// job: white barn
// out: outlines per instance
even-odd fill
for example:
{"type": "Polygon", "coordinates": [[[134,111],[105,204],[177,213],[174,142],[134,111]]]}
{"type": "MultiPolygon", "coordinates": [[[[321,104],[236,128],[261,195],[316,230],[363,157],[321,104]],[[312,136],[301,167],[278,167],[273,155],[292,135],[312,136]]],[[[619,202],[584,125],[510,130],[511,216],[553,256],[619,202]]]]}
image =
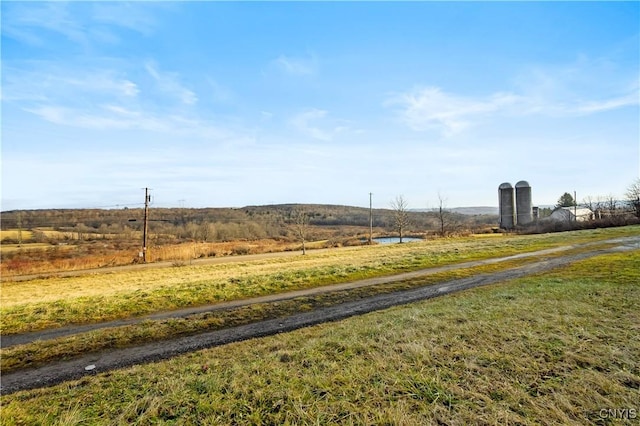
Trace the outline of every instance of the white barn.
{"type": "Polygon", "coordinates": [[[577,221],[581,222],[593,220],[595,216],[593,211],[587,208],[581,207],[576,208],[572,207],[561,207],[556,209],[550,214],[550,219],[561,221],[565,221],[569,222],[573,221],[577,221]]]}

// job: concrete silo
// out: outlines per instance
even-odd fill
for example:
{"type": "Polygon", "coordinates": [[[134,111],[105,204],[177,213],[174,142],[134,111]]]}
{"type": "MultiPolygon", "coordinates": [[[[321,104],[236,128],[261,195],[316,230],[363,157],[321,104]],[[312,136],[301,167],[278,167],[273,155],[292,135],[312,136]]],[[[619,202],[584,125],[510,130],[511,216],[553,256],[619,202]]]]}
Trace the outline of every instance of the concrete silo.
{"type": "Polygon", "coordinates": [[[499,186],[499,205],[500,223],[500,227],[504,229],[510,229],[514,228],[516,222],[515,209],[514,189],[510,183],[504,183],[499,186]]]}
{"type": "Polygon", "coordinates": [[[524,225],[532,222],[533,218],[532,198],[531,187],[527,181],[519,181],[515,186],[516,209],[517,215],[517,225],[524,225]]]}

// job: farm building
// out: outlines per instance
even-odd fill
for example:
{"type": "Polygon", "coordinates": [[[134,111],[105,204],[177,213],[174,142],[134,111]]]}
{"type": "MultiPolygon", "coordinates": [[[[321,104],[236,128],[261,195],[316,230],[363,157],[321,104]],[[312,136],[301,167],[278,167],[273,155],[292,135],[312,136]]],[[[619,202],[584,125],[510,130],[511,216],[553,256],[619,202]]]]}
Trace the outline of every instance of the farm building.
{"type": "Polygon", "coordinates": [[[572,207],[561,207],[554,210],[549,217],[550,219],[558,221],[567,221],[565,222],[577,221],[581,222],[593,220],[594,218],[594,212],[588,208],[580,207],[576,208],[572,207]]]}

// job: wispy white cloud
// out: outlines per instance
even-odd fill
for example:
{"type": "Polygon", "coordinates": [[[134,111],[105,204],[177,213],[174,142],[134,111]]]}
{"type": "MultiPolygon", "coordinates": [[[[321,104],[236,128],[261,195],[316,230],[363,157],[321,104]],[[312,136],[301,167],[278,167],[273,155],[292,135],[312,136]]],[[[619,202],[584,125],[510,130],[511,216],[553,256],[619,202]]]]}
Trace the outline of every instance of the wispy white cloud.
{"type": "Polygon", "coordinates": [[[44,120],[59,125],[98,130],[106,130],[143,129],[158,132],[162,132],[170,130],[170,123],[164,120],[120,107],[111,105],[106,105],[97,110],[91,110],[50,105],[42,105],[31,108],[25,108],[24,110],[34,114],[44,120]]]}
{"type": "Polygon", "coordinates": [[[318,66],[318,62],[315,55],[310,55],[302,57],[297,57],[281,55],[272,61],[272,65],[274,66],[282,72],[288,75],[295,76],[308,76],[316,74],[318,66]]]}
{"type": "Polygon", "coordinates": [[[469,97],[448,93],[437,87],[427,87],[425,88],[416,88],[410,91],[392,96],[384,104],[388,106],[397,106],[399,119],[411,129],[417,131],[436,129],[446,136],[452,136],[492,116],[518,116],[539,115],[555,117],[578,116],[593,114],[640,104],[640,95],[637,89],[624,93],[596,100],[570,99],[562,100],[546,98],[538,95],[534,96],[504,92],[499,92],[483,97],[469,97]]]}
{"type": "Polygon", "coordinates": [[[146,2],[100,2],[93,4],[92,17],[95,21],[117,27],[125,28],[146,35],[152,34],[156,30],[157,22],[149,8],[150,4],[146,2]]]}
{"type": "Polygon", "coordinates": [[[324,130],[319,127],[317,122],[322,119],[327,115],[327,111],[318,109],[310,109],[295,115],[291,120],[291,124],[299,131],[306,135],[319,140],[328,141],[332,139],[330,132],[324,130]]]}
{"type": "Polygon", "coordinates": [[[3,101],[23,102],[36,101],[68,106],[81,104],[86,107],[88,101],[93,105],[110,102],[117,100],[126,104],[139,101],[161,105],[169,109],[175,104],[191,106],[198,102],[198,95],[181,82],[181,77],[177,73],[161,71],[155,63],[148,61],[142,65],[114,60],[105,60],[87,64],[72,64],[64,65],[43,61],[22,61],[3,65],[4,80],[2,97],[3,101]],[[140,67],[147,72],[139,73],[140,67]]]}
{"type": "Polygon", "coordinates": [[[16,2],[3,5],[3,23],[2,30],[3,34],[32,46],[43,46],[49,43],[50,34],[57,34],[61,35],[71,42],[86,48],[96,42],[100,43],[115,44],[123,41],[122,37],[117,34],[117,29],[125,28],[146,35],[150,35],[155,31],[156,21],[153,14],[149,10],[149,3],[141,4],[123,2],[109,3],[100,2],[96,3],[72,2],[16,2]]]}
{"type": "Polygon", "coordinates": [[[218,143],[236,137],[240,138],[249,131],[236,121],[227,116],[224,123],[199,108],[192,108],[198,99],[195,93],[183,85],[178,74],[161,71],[154,63],[130,64],[114,63],[110,60],[105,62],[100,61],[90,64],[52,64],[46,61],[32,61],[14,62],[4,67],[2,102],[5,108],[29,113],[46,122],[71,128],[101,131],[114,130],[137,130],[179,136],[187,136],[196,141],[205,140],[218,143]]]}
{"type": "Polygon", "coordinates": [[[328,111],[315,108],[311,108],[300,112],[294,115],[289,121],[292,126],[302,134],[317,140],[324,141],[331,141],[340,134],[349,133],[360,133],[360,130],[353,130],[350,126],[348,121],[342,120],[330,119],[328,111]]]}
{"type": "Polygon", "coordinates": [[[566,64],[546,65],[534,65],[527,68],[512,79],[513,91],[517,92],[523,101],[519,112],[523,114],[542,114],[550,116],[586,115],[640,104],[639,75],[637,69],[630,72],[622,69],[614,62],[605,57],[591,59],[585,55],[579,55],[575,61],[566,64]]]}
{"type": "Polygon", "coordinates": [[[517,96],[506,93],[497,93],[486,98],[471,98],[447,93],[436,87],[428,87],[424,88],[417,88],[411,91],[393,96],[385,104],[390,105],[400,105],[400,119],[412,129],[418,131],[425,130],[431,128],[441,129],[448,136],[462,131],[482,116],[490,114],[513,105],[519,101],[517,96]]]}
{"type": "Polygon", "coordinates": [[[4,65],[3,101],[39,101],[50,100],[72,102],[81,93],[85,99],[87,95],[98,96],[98,99],[119,97],[134,98],[139,94],[140,90],[137,84],[132,81],[120,72],[100,68],[72,69],[65,67],[52,66],[46,62],[30,62],[25,64],[4,65]]]}
{"type": "Polygon", "coordinates": [[[488,94],[484,96],[471,96],[449,92],[435,86],[419,87],[389,96],[383,105],[397,109],[399,120],[413,130],[418,131],[433,129],[440,131],[444,136],[451,136],[492,117],[525,116],[535,115],[553,117],[584,116],[626,107],[640,105],[639,77],[637,71],[632,75],[619,73],[614,64],[604,59],[591,60],[581,55],[574,63],[555,66],[531,66],[513,79],[508,90],[488,94]]]}
{"type": "Polygon", "coordinates": [[[184,104],[191,105],[197,103],[198,99],[195,93],[181,84],[179,80],[179,76],[177,73],[163,72],[159,71],[153,62],[146,62],[145,67],[150,76],[152,76],[160,90],[176,97],[184,104]]]}
{"type": "Polygon", "coordinates": [[[131,109],[117,105],[105,104],[93,109],[75,108],[53,105],[41,105],[23,109],[33,114],[48,122],[63,126],[102,131],[111,130],[142,130],[157,134],[183,136],[191,137],[198,140],[216,141],[220,142],[234,137],[241,138],[243,137],[235,131],[205,120],[178,114],[166,114],[140,109],[131,109]]]}
{"type": "Polygon", "coordinates": [[[577,106],[576,112],[580,114],[588,114],[602,112],[630,106],[639,105],[640,103],[640,96],[638,90],[615,98],[602,100],[603,101],[588,101],[577,106]]]}
{"type": "Polygon", "coordinates": [[[60,34],[73,42],[85,45],[89,42],[86,35],[87,27],[80,19],[76,19],[71,12],[68,3],[60,2],[34,3],[29,2],[13,4],[8,8],[3,7],[3,25],[2,32],[10,37],[15,38],[30,45],[43,45],[51,32],[60,34]]]}

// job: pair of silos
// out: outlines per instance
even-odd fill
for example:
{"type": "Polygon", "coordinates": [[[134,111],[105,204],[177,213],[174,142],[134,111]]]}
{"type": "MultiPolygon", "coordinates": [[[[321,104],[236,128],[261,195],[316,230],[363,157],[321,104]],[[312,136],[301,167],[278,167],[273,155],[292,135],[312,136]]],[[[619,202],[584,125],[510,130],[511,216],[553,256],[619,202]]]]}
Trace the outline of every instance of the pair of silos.
{"type": "Polygon", "coordinates": [[[516,183],[515,188],[509,183],[504,183],[499,186],[499,205],[500,227],[504,229],[511,229],[518,225],[525,225],[533,221],[533,217],[532,196],[531,187],[527,181],[520,181],[516,183]]]}

